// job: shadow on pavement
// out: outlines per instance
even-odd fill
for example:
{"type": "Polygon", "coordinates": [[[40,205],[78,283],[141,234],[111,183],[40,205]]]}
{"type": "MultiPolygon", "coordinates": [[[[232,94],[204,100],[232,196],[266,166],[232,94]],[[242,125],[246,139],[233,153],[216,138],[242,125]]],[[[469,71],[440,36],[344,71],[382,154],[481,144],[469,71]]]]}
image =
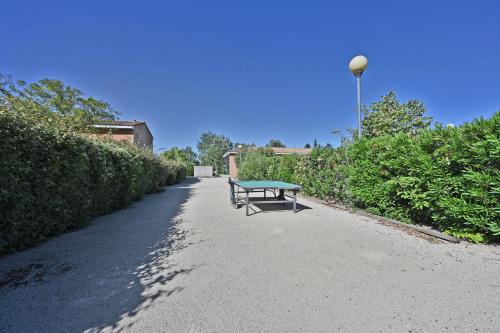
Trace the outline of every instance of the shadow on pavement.
{"type": "MultiPolygon", "coordinates": [[[[249,207],[250,212],[249,215],[254,215],[259,213],[263,213],[279,211],[291,211],[293,210],[292,205],[291,203],[282,204],[278,203],[274,204],[260,204],[256,203],[258,204],[251,204],[249,207]]],[[[307,210],[312,209],[311,207],[301,204],[297,202],[296,206],[297,210],[297,214],[303,210],[307,210]]],[[[243,210],[246,206],[242,206],[243,210]]]]}
{"type": "Polygon", "coordinates": [[[193,194],[193,185],[199,180],[191,178],[152,195],[126,209],[97,218],[90,226],[84,229],[54,238],[37,248],[0,259],[0,275],[24,271],[27,266],[30,272],[21,284],[6,284],[0,288],[0,331],[19,332],[25,331],[52,332],[70,331],[79,332],[120,331],[134,325],[133,317],[150,307],[159,297],[167,297],[183,290],[183,286],[171,287],[170,282],[177,277],[191,273],[196,267],[182,267],[171,258],[172,254],[192,244],[187,238],[189,233],[182,226],[183,206],[193,194]],[[43,276],[44,272],[51,272],[61,265],[68,268],[57,274],[43,276]]]}

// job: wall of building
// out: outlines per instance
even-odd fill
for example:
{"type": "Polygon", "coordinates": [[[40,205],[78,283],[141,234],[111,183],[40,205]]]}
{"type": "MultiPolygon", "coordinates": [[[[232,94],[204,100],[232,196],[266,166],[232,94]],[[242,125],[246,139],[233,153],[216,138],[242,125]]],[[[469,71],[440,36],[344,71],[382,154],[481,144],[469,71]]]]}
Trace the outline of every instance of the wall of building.
{"type": "Polygon", "coordinates": [[[147,127],[146,124],[139,124],[134,126],[134,143],[137,147],[144,148],[153,149],[153,137],[147,127]]]}
{"type": "Polygon", "coordinates": [[[213,167],[211,166],[194,166],[194,176],[197,177],[212,177],[213,175],[213,167]]]}
{"type": "Polygon", "coordinates": [[[133,144],[134,142],[134,136],[133,129],[103,129],[99,131],[102,133],[100,133],[92,134],[92,137],[96,137],[105,138],[109,137],[113,140],[118,141],[126,141],[133,144]]]}
{"type": "Polygon", "coordinates": [[[232,178],[237,178],[238,176],[238,168],[236,162],[236,155],[231,154],[231,155],[228,156],[229,162],[229,176],[232,178]]]}

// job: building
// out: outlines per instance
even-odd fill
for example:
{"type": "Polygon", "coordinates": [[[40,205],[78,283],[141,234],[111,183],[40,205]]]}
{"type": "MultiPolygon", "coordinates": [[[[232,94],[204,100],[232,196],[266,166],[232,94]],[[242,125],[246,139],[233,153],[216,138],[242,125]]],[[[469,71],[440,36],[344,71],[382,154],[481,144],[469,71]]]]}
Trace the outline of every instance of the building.
{"type": "Polygon", "coordinates": [[[146,123],[145,122],[137,121],[112,120],[99,124],[93,126],[95,130],[94,137],[103,137],[110,136],[111,139],[118,141],[126,141],[132,143],[138,147],[153,150],[153,137],[146,123]]]}
{"type": "MultiPolygon", "coordinates": [[[[229,176],[232,178],[238,178],[238,169],[236,161],[236,157],[239,151],[238,149],[232,149],[224,154],[223,156],[227,161],[228,166],[229,170],[229,176]]],[[[270,147],[274,152],[277,155],[302,154],[301,155],[311,154],[309,153],[313,150],[310,148],[292,148],[284,147],[286,148],[278,147],[270,147]]]]}

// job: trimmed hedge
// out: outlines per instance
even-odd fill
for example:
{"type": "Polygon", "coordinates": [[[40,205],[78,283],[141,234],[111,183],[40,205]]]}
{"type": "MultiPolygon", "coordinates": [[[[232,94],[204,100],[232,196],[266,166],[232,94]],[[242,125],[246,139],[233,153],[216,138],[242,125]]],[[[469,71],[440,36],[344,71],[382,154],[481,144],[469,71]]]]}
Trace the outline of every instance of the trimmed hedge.
{"type": "Polygon", "coordinates": [[[122,208],[134,201],[142,198],[144,194],[155,190],[159,186],[172,184],[184,178],[186,171],[185,166],[179,163],[166,161],[157,157],[151,152],[138,149],[129,145],[94,140],[82,135],[65,132],[55,127],[37,123],[19,114],[0,110],[0,254],[29,247],[49,237],[84,226],[93,217],[122,208]]]}
{"type": "Polygon", "coordinates": [[[439,126],[431,130],[426,130],[416,137],[400,134],[393,136],[385,136],[369,140],[360,140],[348,148],[351,162],[348,168],[349,190],[356,206],[364,208],[374,213],[398,219],[410,223],[416,222],[430,224],[448,233],[477,242],[500,242],[500,113],[496,113],[490,120],[479,119],[456,128],[446,128],[439,126]]]}
{"type": "Polygon", "coordinates": [[[489,119],[478,119],[455,128],[438,126],[434,129],[424,130],[418,137],[405,134],[388,135],[370,139],[362,139],[338,148],[315,148],[310,155],[297,159],[294,167],[289,161],[276,156],[258,156],[258,151],[248,154],[240,163],[241,179],[268,179],[285,180],[271,171],[281,167],[295,172],[286,180],[301,184],[305,193],[323,199],[365,209],[373,213],[411,223],[429,224],[447,233],[476,242],[500,242],[500,112],[489,119]]]}

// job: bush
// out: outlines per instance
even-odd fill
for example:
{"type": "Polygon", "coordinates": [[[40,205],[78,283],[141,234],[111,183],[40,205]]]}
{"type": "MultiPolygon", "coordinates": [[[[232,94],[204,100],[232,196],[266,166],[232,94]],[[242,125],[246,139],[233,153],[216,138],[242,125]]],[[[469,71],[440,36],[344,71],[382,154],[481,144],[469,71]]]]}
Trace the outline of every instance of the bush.
{"type": "Polygon", "coordinates": [[[330,202],[341,203],[349,206],[350,200],[350,194],[347,187],[347,180],[346,169],[348,165],[348,157],[346,151],[346,147],[335,148],[327,147],[318,147],[313,149],[309,156],[303,156],[300,160],[295,169],[294,180],[303,187],[304,193],[330,202]]]}
{"type": "Polygon", "coordinates": [[[352,163],[348,166],[349,190],[356,205],[378,214],[394,218],[411,223],[415,222],[431,224],[448,233],[477,242],[493,241],[497,243],[500,239],[499,207],[500,151],[500,113],[496,113],[490,120],[479,119],[457,128],[446,128],[439,126],[432,130],[426,130],[420,135],[414,138],[404,134],[385,136],[369,140],[365,139],[359,141],[349,147],[349,153],[352,163]]]}
{"type": "Polygon", "coordinates": [[[244,180],[276,180],[288,182],[294,182],[294,171],[298,162],[300,157],[297,155],[285,155],[281,156],[275,155],[271,149],[249,149],[240,156],[238,172],[238,178],[244,180]]]}
{"type": "Polygon", "coordinates": [[[372,213],[400,220],[404,222],[429,224],[447,233],[476,242],[500,242],[500,113],[497,112],[491,119],[479,119],[455,128],[441,127],[423,130],[418,136],[403,133],[362,139],[337,148],[323,147],[314,148],[309,156],[277,156],[261,150],[249,151],[239,157],[239,175],[241,179],[274,179],[301,184],[305,193],[325,200],[362,208],[372,213]]]}
{"type": "Polygon", "coordinates": [[[276,163],[275,157],[273,151],[269,149],[247,149],[242,151],[238,157],[238,178],[242,180],[255,180],[272,179],[272,173],[273,168],[276,163]]]}
{"type": "Polygon", "coordinates": [[[133,201],[142,198],[145,193],[153,191],[159,186],[174,183],[185,177],[185,167],[181,164],[160,159],[151,152],[138,149],[129,145],[94,140],[85,136],[64,131],[52,126],[37,123],[20,114],[0,110],[0,253],[21,249],[34,245],[45,238],[84,226],[92,217],[124,207],[133,201]]]}

